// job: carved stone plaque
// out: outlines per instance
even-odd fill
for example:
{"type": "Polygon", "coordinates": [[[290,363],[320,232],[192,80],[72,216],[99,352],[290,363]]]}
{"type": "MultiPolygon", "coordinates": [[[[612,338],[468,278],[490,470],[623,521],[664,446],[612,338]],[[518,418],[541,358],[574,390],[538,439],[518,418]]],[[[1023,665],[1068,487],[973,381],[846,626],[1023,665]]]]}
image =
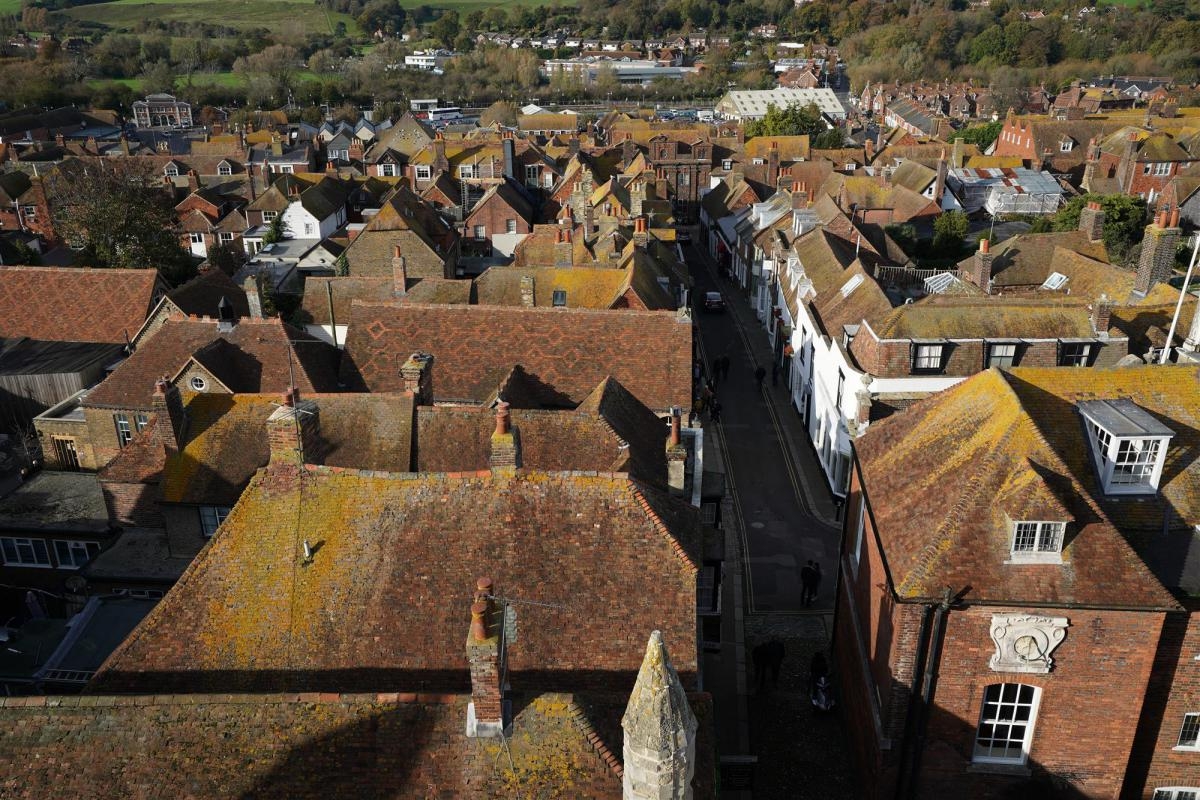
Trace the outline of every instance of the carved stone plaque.
{"type": "Polygon", "coordinates": [[[995,614],[992,618],[990,634],[997,649],[989,663],[992,670],[1000,672],[1039,673],[1048,673],[1053,666],[1052,653],[1065,637],[1069,619],[1062,617],[1048,617],[1025,614],[995,614]]]}

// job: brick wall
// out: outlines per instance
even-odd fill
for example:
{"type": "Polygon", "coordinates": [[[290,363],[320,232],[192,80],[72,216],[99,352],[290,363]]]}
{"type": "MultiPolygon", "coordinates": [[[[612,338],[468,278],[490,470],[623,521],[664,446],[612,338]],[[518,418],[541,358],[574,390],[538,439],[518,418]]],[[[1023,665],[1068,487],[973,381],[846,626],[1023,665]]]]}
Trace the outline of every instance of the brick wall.
{"type": "Polygon", "coordinates": [[[484,225],[488,239],[497,234],[503,234],[507,232],[507,220],[514,220],[516,225],[515,233],[526,234],[533,232],[529,222],[518,213],[498,195],[494,195],[487,204],[472,211],[465,221],[465,236],[469,239],[474,237],[475,226],[484,225]]]}
{"type": "Polygon", "coordinates": [[[1021,683],[1042,688],[1028,764],[1036,781],[1048,774],[1070,782],[1079,797],[1117,798],[1123,781],[1164,615],[1156,612],[1073,610],[1044,610],[1034,613],[1068,617],[1070,626],[1065,639],[1053,653],[1054,669],[1048,675],[993,672],[987,664],[995,649],[988,633],[993,613],[1023,610],[1017,605],[1009,608],[973,607],[949,613],[934,706],[931,712],[919,794],[924,797],[962,796],[976,798],[1009,797],[1031,778],[983,772],[970,760],[985,687],[995,683],[1021,683]]]}
{"type": "Polygon", "coordinates": [[[1121,797],[1151,799],[1157,787],[1200,785],[1200,752],[1175,751],[1185,714],[1200,713],[1200,615],[1195,612],[1200,608],[1193,608],[1191,615],[1173,614],[1165,625],[1156,656],[1154,676],[1149,683],[1143,717],[1127,783],[1121,797]]]}
{"type": "MultiPolygon", "coordinates": [[[[851,344],[851,354],[862,369],[877,377],[904,377],[913,374],[911,343],[907,340],[878,340],[864,328],[851,344]]],[[[986,361],[990,345],[982,340],[948,342],[944,353],[942,374],[949,376],[970,376],[988,368],[986,361]]],[[[1058,366],[1059,343],[1056,339],[1018,343],[1015,366],[1040,367],[1058,366]]],[[[1092,342],[1091,366],[1113,366],[1129,352],[1128,338],[1114,337],[1108,340],[1092,342]]]]}
{"type": "MultiPolygon", "coordinates": [[[[135,418],[138,413],[149,415],[152,411],[149,407],[137,409],[124,409],[90,408],[84,407],[83,412],[85,417],[87,431],[82,438],[83,446],[89,448],[93,456],[93,466],[88,468],[98,469],[109,463],[120,451],[121,447],[118,441],[114,416],[121,413],[127,414],[136,436],[135,418]]],[[[77,448],[80,446],[77,440],[77,448]]]]}
{"type": "Polygon", "coordinates": [[[110,522],[115,525],[130,525],[139,527],[160,528],[164,527],[163,518],[156,503],[158,488],[156,484],[116,482],[102,481],[101,486],[109,516],[110,522]]]}
{"type": "Polygon", "coordinates": [[[56,456],[53,439],[57,437],[72,440],[75,445],[80,468],[84,470],[96,470],[102,465],[98,463],[92,447],[87,421],[62,419],[42,419],[34,421],[42,451],[46,469],[62,469],[66,466],[59,463],[56,456]]]}

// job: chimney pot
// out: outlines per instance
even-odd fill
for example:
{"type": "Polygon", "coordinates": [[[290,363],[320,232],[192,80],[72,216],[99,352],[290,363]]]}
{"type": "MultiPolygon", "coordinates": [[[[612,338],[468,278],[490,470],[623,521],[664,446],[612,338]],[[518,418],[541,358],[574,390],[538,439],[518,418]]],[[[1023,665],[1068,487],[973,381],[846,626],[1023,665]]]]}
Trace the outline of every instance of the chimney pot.
{"type": "Polygon", "coordinates": [[[510,425],[510,404],[504,401],[500,401],[496,406],[495,421],[495,434],[501,436],[510,434],[511,430],[510,425]]]}
{"type": "Polygon", "coordinates": [[[990,252],[990,241],[986,237],[982,237],[979,241],[979,246],[980,252],[985,254],[990,252]]]}

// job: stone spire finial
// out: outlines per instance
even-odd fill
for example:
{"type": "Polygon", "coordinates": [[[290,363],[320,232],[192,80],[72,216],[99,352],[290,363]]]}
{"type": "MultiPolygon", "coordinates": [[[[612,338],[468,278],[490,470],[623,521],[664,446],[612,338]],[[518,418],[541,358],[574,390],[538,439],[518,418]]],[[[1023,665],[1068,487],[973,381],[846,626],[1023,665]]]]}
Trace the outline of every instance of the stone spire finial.
{"type": "Polygon", "coordinates": [[[622,721],[624,736],[624,771],[623,800],[691,800],[695,759],[695,742],[698,725],[679,677],[672,665],[660,632],[655,630],[650,636],[645,656],[622,721]]]}

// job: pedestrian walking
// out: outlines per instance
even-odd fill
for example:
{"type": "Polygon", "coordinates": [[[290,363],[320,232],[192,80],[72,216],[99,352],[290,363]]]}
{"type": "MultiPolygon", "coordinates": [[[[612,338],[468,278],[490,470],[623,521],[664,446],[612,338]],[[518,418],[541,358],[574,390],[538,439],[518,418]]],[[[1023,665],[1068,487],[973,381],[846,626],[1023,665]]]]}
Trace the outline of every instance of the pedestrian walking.
{"type": "Polygon", "coordinates": [[[778,383],[778,379],[781,371],[781,368],[778,362],[773,362],[772,369],[772,385],[777,387],[778,383]]]}
{"type": "Polygon", "coordinates": [[[709,410],[710,416],[710,421],[713,423],[719,423],[721,415],[721,405],[714,400],[711,405],[709,410]]]}
{"type": "Polygon", "coordinates": [[[763,384],[766,374],[766,370],[762,365],[758,365],[754,372],[755,379],[760,390],[762,389],[763,384]]]}
{"type": "Polygon", "coordinates": [[[809,599],[813,592],[813,586],[815,571],[813,567],[814,563],[812,560],[808,560],[800,572],[801,588],[801,604],[805,606],[809,605],[809,599]]]}
{"type": "Polygon", "coordinates": [[[811,590],[809,604],[810,606],[816,599],[818,594],[822,576],[821,568],[819,562],[813,561],[812,566],[814,571],[811,586],[811,590]]]}

